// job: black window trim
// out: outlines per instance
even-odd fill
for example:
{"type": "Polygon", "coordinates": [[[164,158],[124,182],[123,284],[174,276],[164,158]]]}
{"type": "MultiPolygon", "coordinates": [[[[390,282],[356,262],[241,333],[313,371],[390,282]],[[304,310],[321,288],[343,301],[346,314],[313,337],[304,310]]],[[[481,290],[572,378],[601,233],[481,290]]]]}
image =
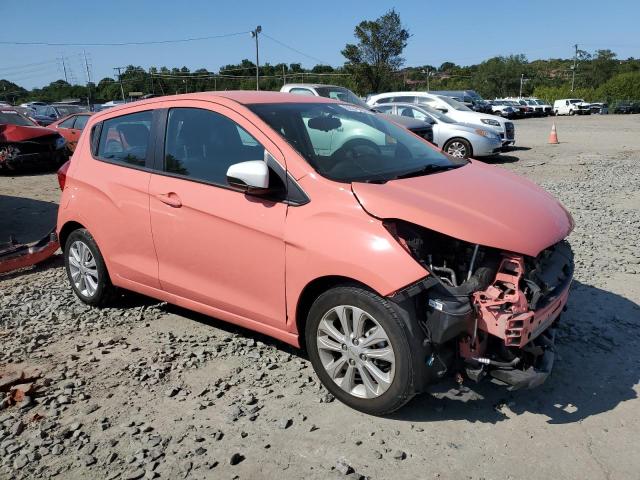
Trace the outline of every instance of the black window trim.
{"type": "MultiPolygon", "coordinates": [[[[247,195],[243,190],[232,186],[228,184],[222,184],[201,179],[194,178],[183,175],[165,171],[164,168],[164,158],[169,110],[181,108],[192,108],[209,111],[224,116],[222,113],[200,107],[175,106],[170,108],[163,108],[154,110],[154,112],[158,112],[154,119],[152,131],[154,144],[153,157],[148,170],[155,174],[225,189],[240,193],[247,195]]],[[[267,196],[259,196],[262,198],[273,201],[275,203],[284,203],[293,206],[301,206],[310,202],[310,199],[294,178],[282,166],[268,150],[267,148],[263,146],[267,154],[267,164],[270,168],[282,181],[286,189],[284,198],[280,199],[273,199],[267,196]]]]}
{"type": "Polygon", "coordinates": [[[153,168],[154,155],[153,148],[147,148],[145,162],[144,166],[137,165],[98,156],[98,151],[104,122],[126,116],[140,113],[151,112],[152,116],[151,121],[151,126],[149,136],[149,145],[155,145],[155,130],[154,125],[156,121],[156,113],[157,109],[148,109],[139,111],[124,113],[121,115],[111,117],[97,123],[92,126],[91,137],[91,155],[94,160],[131,169],[153,173],[153,168]]]}

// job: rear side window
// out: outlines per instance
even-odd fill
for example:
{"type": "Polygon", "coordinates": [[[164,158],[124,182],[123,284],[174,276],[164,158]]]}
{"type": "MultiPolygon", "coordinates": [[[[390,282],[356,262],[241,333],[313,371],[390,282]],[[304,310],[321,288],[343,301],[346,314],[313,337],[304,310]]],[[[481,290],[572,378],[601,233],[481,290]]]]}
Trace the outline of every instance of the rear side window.
{"type": "Polygon", "coordinates": [[[74,125],[74,129],[83,130],[86,125],[88,121],[89,117],[88,115],[79,115],[78,117],[77,115],[74,125]]]}
{"type": "Polygon", "coordinates": [[[414,103],[415,101],[415,97],[413,96],[397,96],[399,97],[394,97],[392,101],[395,103],[414,103]]]}
{"type": "Polygon", "coordinates": [[[291,88],[289,92],[295,94],[310,96],[314,96],[314,94],[311,90],[304,88],[291,88]]]}
{"type": "Polygon", "coordinates": [[[103,121],[97,154],[99,158],[115,162],[137,166],[145,166],[149,144],[152,116],[152,111],[146,111],[121,116],[103,121]]]}
{"type": "Polygon", "coordinates": [[[59,126],[62,128],[66,128],[67,129],[72,128],[75,118],[76,117],[71,117],[66,120],[62,122],[61,122],[59,126]]]}
{"type": "Polygon", "coordinates": [[[207,110],[192,108],[174,108],[169,111],[165,144],[164,171],[189,178],[225,186],[227,185],[226,173],[230,165],[246,161],[264,159],[264,147],[250,134],[232,120],[220,114],[207,110]]]}

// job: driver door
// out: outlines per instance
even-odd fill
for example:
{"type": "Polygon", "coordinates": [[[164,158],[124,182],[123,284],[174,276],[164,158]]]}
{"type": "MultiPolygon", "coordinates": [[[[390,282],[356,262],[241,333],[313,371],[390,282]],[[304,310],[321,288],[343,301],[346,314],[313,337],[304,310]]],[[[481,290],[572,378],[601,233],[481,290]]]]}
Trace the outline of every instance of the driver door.
{"type": "Polygon", "coordinates": [[[235,316],[281,327],[285,325],[285,253],[284,232],[287,204],[262,197],[251,196],[230,188],[226,180],[226,171],[230,165],[246,161],[263,159],[265,148],[282,164],[282,155],[264,135],[243,117],[225,107],[191,101],[182,107],[172,108],[167,111],[164,149],[158,149],[156,156],[156,173],[152,174],[149,187],[151,226],[159,264],[159,279],[162,288],[173,295],[230,314],[223,318],[232,321],[235,316]]]}

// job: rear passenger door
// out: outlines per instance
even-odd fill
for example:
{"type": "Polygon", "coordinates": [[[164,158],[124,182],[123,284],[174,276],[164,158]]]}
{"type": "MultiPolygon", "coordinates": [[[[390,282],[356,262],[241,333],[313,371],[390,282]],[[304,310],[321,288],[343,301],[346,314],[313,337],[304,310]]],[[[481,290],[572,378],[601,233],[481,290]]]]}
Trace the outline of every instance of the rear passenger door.
{"type": "MultiPolygon", "coordinates": [[[[148,190],[153,160],[153,134],[152,125],[155,112],[151,110],[120,112],[94,125],[90,134],[90,153],[93,158],[77,162],[78,173],[74,172],[78,191],[75,197],[84,223],[96,240],[102,252],[108,267],[112,282],[116,285],[138,290],[140,285],[159,289],[157,260],[151,234],[148,190]]],[[[85,155],[85,148],[80,154],[85,155]]]]}
{"type": "MultiPolygon", "coordinates": [[[[188,106],[172,108],[166,112],[165,140],[156,153],[156,171],[152,176],[150,184],[150,206],[153,237],[159,263],[159,279],[164,290],[183,299],[213,308],[223,319],[234,321],[239,317],[283,328],[285,321],[285,255],[284,228],[287,205],[274,199],[247,195],[230,187],[226,180],[227,169],[232,164],[264,158],[265,148],[277,158],[281,154],[262,132],[233,110],[207,102],[189,102],[188,106]]],[[[197,307],[183,302],[184,306],[197,307]]]]}

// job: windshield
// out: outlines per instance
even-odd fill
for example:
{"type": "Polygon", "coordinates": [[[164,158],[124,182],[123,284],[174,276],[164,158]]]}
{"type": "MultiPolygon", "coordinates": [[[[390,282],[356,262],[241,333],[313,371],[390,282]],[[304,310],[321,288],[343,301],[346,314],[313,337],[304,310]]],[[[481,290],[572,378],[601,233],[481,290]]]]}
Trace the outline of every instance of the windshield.
{"type": "Polygon", "coordinates": [[[315,89],[319,95],[323,97],[330,98],[359,106],[366,109],[369,109],[368,105],[365,103],[351,91],[343,87],[316,87],[315,89]]]}
{"type": "Polygon", "coordinates": [[[546,103],[542,100],[535,100],[535,102],[539,105],[546,105],[546,103]]]}
{"type": "Polygon", "coordinates": [[[34,126],[34,123],[27,118],[15,111],[4,110],[0,112],[0,124],[10,124],[20,126],[34,126]]]}
{"type": "Polygon", "coordinates": [[[437,97],[446,103],[456,110],[463,111],[473,111],[463,104],[451,98],[442,96],[437,97]]]}
{"type": "Polygon", "coordinates": [[[426,142],[403,128],[386,121],[368,110],[361,109],[351,105],[327,103],[288,103],[284,104],[259,104],[249,105],[250,109],[293,146],[321,176],[341,182],[382,182],[413,174],[424,174],[443,169],[453,168],[466,164],[454,160],[433,148],[426,142]]]}
{"type": "Polygon", "coordinates": [[[82,111],[81,107],[70,105],[67,105],[63,106],[56,106],[55,108],[58,113],[59,117],[63,117],[75,113],[82,111]]]}
{"type": "Polygon", "coordinates": [[[584,101],[581,99],[571,99],[570,102],[572,104],[582,103],[584,101]]]}

